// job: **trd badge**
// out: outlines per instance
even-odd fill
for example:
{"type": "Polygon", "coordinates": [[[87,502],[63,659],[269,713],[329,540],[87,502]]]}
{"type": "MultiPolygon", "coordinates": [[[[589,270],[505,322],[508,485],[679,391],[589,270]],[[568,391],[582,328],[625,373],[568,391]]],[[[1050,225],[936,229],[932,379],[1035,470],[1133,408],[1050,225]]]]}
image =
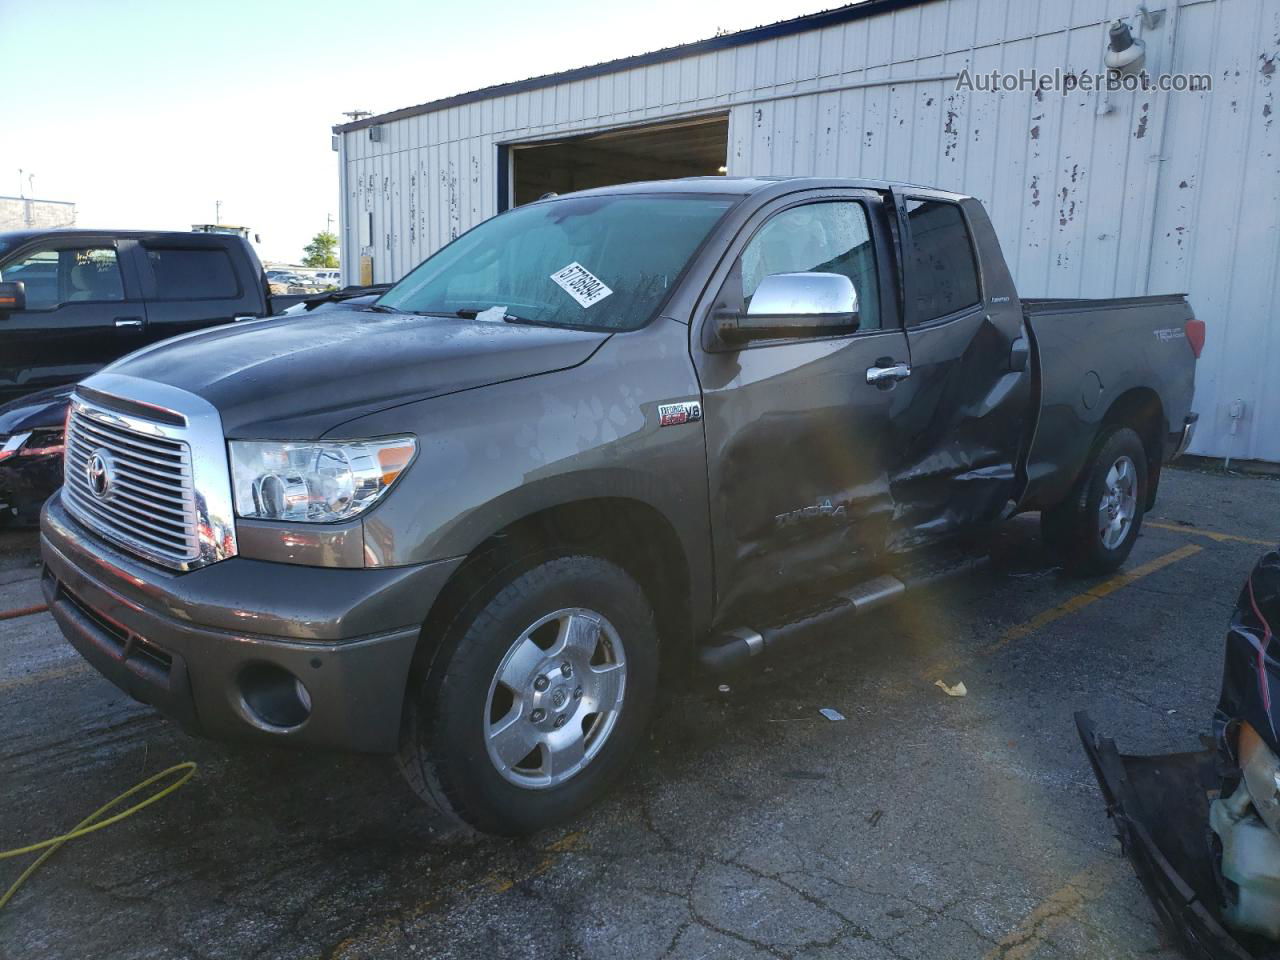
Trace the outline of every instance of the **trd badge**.
{"type": "Polygon", "coordinates": [[[698,421],[702,419],[701,402],[693,401],[659,405],[659,427],[684,424],[698,421]]]}

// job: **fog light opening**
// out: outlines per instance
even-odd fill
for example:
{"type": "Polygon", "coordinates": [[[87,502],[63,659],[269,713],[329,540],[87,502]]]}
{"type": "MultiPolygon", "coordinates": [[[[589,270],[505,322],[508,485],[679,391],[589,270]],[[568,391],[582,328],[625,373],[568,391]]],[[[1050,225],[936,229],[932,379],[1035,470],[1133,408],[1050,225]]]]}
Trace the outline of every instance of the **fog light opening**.
{"type": "Polygon", "coordinates": [[[301,680],[288,671],[274,664],[256,663],[246,667],[239,673],[238,684],[244,708],[250,720],[257,725],[277,730],[287,730],[300,726],[309,718],[312,708],[312,700],[309,692],[301,680]]]}

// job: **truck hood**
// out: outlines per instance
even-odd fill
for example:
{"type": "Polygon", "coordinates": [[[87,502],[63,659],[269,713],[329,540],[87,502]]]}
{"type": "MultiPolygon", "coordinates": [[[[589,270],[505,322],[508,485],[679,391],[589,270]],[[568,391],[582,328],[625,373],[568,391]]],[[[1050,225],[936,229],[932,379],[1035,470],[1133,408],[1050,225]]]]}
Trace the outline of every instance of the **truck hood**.
{"type": "Polygon", "coordinates": [[[402,404],[572,367],[585,362],[610,334],[489,321],[377,312],[362,308],[334,308],[322,312],[227,325],[161,342],[127,356],[106,369],[112,372],[161,382],[201,395],[218,409],[228,438],[315,439],[349,420],[402,404]]]}

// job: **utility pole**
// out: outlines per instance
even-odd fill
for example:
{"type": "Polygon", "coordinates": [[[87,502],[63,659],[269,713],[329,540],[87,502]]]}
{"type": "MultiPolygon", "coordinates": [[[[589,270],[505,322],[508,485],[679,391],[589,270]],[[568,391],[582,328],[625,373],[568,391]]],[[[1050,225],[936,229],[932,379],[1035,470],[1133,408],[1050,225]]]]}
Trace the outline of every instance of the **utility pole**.
{"type": "Polygon", "coordinates": [[[332,214],[326,214],[326,233],[331,233],[331,226],[333,219],[332,214]]]}
{"type": "Polygon", "coordinates": [[[24,172],[23,168],[18,168],[19,182],[19,198],[21,199],[25,198],[24,185],[24,172]]]}
{"type": "Polygon", "coordinates": [[[222,204],[222,200],[215,200],[215,225],[220,225],[220,212],[222,204]]]}

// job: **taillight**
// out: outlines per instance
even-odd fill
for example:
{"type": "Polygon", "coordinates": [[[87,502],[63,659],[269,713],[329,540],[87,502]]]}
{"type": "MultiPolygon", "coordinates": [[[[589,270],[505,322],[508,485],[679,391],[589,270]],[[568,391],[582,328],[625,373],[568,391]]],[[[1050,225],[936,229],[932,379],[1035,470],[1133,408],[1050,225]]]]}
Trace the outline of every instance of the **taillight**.
{"type": "Polygon", "coordinates": [[[1192,319],[1186,322],[1184,328],[1187,339],[1195,358],[1200,358],[1204,346],[1206,331],[1204,320],[1192,319]]]}

